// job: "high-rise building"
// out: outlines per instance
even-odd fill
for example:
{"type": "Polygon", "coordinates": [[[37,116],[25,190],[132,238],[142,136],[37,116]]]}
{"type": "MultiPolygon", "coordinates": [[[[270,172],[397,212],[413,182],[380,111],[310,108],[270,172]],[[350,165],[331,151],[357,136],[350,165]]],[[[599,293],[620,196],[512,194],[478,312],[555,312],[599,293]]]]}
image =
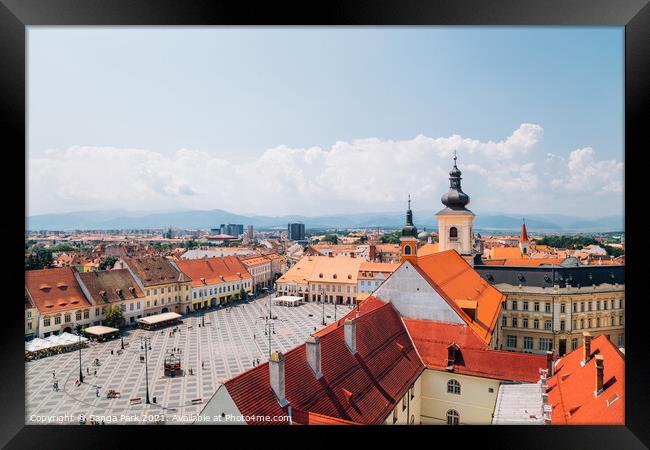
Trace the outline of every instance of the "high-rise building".
{"type": "Polygon", "coordinates": [[[237,237],[243,234],[244,232],[244,228],[243,224],[221,224],[220,227],[220,234],[224,234],[232,236],[237,237]]]}
{"type": "Polygon", "coordinates": [[[254,236],[254,232],[253,227],[252,225],[247,225],[246,230],[246,236],[249,241],[252,241],[254,236]]]}
{"type": "Polygon", "coordinates": [[[305,240],[305,225],[302,223],[288,223],[288,240],[305,240]]]}

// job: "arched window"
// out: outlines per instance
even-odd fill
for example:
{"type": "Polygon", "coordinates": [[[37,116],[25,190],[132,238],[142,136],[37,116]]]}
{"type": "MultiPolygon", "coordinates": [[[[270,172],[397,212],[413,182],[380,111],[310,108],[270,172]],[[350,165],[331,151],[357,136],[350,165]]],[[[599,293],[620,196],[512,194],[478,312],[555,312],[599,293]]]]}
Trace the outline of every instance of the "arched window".
{"type": "Polygon", "coordinates": [[[451,227],[449,231],[450,242],[451,241],[457,241],[458,237],[458,231],[456,227],[451,227]]]}
{"type": "Polygon", "coordinates": [[[461,387],[459,382],[454,379],[452,379],[448,381],[447,386],[447,392],[449,393],[456,394],[460,395],[461,391],[461,387]]]}
{"type": "Polygon", "coordinates": [[[447,424],[450,425],[458,425],[459,423],[459,413],[455,410],[452,409],[447,411],[447,424]]]}
{"type": "Polygon", "coordinates": [[[410,245],[406,245],[404,248],[404,254],[407,255],[411,255],[411,247],[410,245]]]}

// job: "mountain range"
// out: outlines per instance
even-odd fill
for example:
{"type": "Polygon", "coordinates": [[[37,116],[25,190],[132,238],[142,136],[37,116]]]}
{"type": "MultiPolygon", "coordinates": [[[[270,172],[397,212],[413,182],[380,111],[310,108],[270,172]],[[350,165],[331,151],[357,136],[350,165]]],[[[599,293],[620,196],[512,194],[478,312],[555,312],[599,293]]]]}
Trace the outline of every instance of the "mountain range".
{"type": "MultiPolygon", "coordinates": [[[[164,228],[171,227],[185,229],[208,229],[217,227],[223,223],[237,223],[262,228],[286,227],[288,222],[302,222],[308,228],[362,228],[379,227],[396,228],[404,224],[404,212],[387,212],[326,215],[311,217],[296,215],[277,216],[241,215],[218,209],[210,210],[126,211],[127,210],[112,210],[90,211],[35,215],[27,218],[27,230],[104,230],[164,228]]],[[[550,214],[530,214],[525,217],[527,227],[530,232],[603,232],[624,230],[624,215],[615,215],[597,218],[586,218],[566,215],[550,214]]],[[[519,230],[522,223],[522,216],[502,213],[480,213],[475,211],[476,215],[474,226],[476,230],[519,230]]],[[[414,211],[415,224],[418,228],[437,229],[436,210],[414,211]]]]}

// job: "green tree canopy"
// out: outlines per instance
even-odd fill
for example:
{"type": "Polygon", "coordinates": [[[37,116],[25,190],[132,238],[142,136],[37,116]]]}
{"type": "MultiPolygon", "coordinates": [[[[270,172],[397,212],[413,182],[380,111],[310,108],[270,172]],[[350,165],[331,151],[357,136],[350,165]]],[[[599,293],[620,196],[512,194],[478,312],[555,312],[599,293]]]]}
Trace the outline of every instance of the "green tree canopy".
{"type": "Polygon", "coordinates": [[[381,238],[381,242],[384,243],[395,244],[399,243],[400,235],[400,231],[395,231],[397,232],[386,234],[384,234],[381,238]]]}
{"type": "Polygon", "coordinates": [[[547,245],[554,248],[573,249],[581,249],[585,246],[590,245],[600,245],[593,237],[585,236],[566,236],[562,235],[560,236],[546,236],[543,238],[536,241],[539,245],[547,245]]]}
{"type": "Polygon", "coordinates": [[[106,311],[104,315],[104,319],[103,321],[105,325],[115,328],[119,327],[122,323],[123,319],[123,312],[119,306],[115,305],[116,306],[109,306],[106,311]]]}
{"type": "Polygon", "coordinates": [[[100,262],[99,269],[102,270],[108,270],[112,268],[117,260],[117,258],[112,256],[107,256],[100,262]]]}
{"type": "Polygon", "coordinates": [[[36,248],[34,251],[28,254],[25,263],[25,270],[38,270],[52,267],[53,260],[52,253],[49,249],[36,248]]]}

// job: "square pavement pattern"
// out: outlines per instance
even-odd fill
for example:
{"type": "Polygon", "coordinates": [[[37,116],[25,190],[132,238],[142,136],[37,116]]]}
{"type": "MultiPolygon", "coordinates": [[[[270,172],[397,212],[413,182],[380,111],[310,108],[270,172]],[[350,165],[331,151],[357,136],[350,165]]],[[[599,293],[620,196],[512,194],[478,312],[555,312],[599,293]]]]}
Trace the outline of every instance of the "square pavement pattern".
{"type": "MultiPolygon", "coordinates": [[[[208,311],[204,315],[205,326],[198,326],[203,322],[200,315],[185,316],[176,333],[173,326],[155,331],[134,329],[124,333],[125,350],[118,354],[122,344],[119,339],[101,343],[92,343],[81,351],[81,363],[85,381],[77,386],[79,374],[79,351],[47,357],[26,363],[26,424],[78,424],[85,418],[87,424],[97,422],[107,424],[186,424],[191,423],[222,382],[251,368],[254,363],[267,361],[269,355],[268,322],[272,322],[275,333],[271,333],[271,350],[285,352],[302,343],[316,329],[322,328],[323,304],[308,303],[295,307],[273,306],[272,310],[275,320],[268,320],[268,298],[208,311]],[[164,377],[164,359],[167,352],[180,348],[180,357],[184,376],[164,377]],[[150,337],[151,348],[148,352],[148,369],[150,404],[145,403],[146,392],[144,351],[141,347],[141,337],[150,337]],[[119,392],[120,398],[106,398],[110,389],[119,392]],[[58,382],[58,391],[54,389],[54,381],[58,382]],[[99,367],[92,363],[99,358],[99,367]]],[[[333,323],[335,316],[334,305],[325,304],[325,323],[333,323]]],[[[336,305],[336,319],[341,318],[351,310],[350,306],[336,305]]]]}

